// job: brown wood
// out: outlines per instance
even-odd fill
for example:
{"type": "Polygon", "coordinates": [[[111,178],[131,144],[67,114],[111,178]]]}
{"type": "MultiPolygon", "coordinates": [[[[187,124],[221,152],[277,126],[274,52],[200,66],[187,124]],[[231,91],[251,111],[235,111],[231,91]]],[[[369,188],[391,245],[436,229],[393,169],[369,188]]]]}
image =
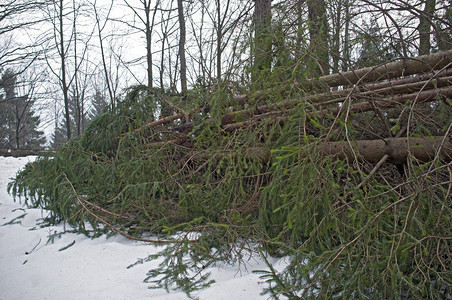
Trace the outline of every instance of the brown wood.
{"type": "MultiPolygon", "coordinates": [[[[305,82],[296,84],[303,90],[311,89],[315,85],[325,85],[332,87],[362,83],[375,82],[397,78],[399,77],[425,73],[440,70],[452,63],[452,50],[426,55],[413,58],[404,58],[398,61],[391,62],[377,66],[370,67],[339,73],[322,76],[317,79],[309,79],[305,82]]],[[[262,91],[258,91],[251,96],[255,99],[259,99],[266,95],[271,94],[271,89],[262,91]]],[[[249,95],[238,95],[234,97],[235,101],[241,104],[245,103],[249,100],[249,95]]],[[[284,94],[288,88],[281,88],[281,93],[284,94]]]]}
{"type": "MultiPolygon", "coordinates": [[[[398,105],[403,105],[410,101],[416,101],[416,103],[423,103],[448,98],[452,98],[452,88],[444,88],[442,89],[429,90],[421,92],[385,98],[384,99],[370,102],[363,102],[352,104],[350,108],[350,112],[359,113],[374,110],[375,107],[382,108],[390,108],[394,107],[398,105]]],[[[336,114],[345,109],[339,107],[335,107],[318,111],[320,115],[332,114],[336,114]]],[[[316,112],[314,112],[309,115],[314,116],[316,112]]]]}
{"type": "Polygon", "coordinates": [[[319,82],[327,84],[331,87],[343,85],[378,81],[395,78],[403,76],[408,76],[442,69],[452,62],[452,50],[441,52],[429,55],[420,56],[416,58],[406,58],[399,61],[387,63],[380,66],[364,68],[347,72],[334,74],[320,77],[319,82]]]}
{"type": "Polygon", "coordinates": [[[256,70],[263,70],[265,69],[270,70],[272,57],[271,48],[272,48],[271,43],[271,0],[255,0],[254,15],[254,28],[255,30],[253,56],[254,54],[254,66],[256,70]]]}
{"type": "MultiPolygon", "coordinates": [[[[415,93],[384,98],[380,100],[367,102],[361,102],[353,104],[347,109],[340,107],[334,107],[311,112],[307,114],[311,118],[317,115],[321,115],[322,116],[330,114],[335,115],[348,110],[354,113],[360,113],[373,110],[376,108],[391,108],[400,105],[404,105],[409,101],[416,101],[416,103],[423,103],[438,100],[442,100],[448,98],[452,98],[452,88],[448,88],[438,89],[415,93]]],[[[226,124],[222,126],[225,131],[232,131],[259,123],[263,119],[271,116],[282,115],[288,112],[287,110],[274,110],[265,113],[253,115],[245,120],[244,121],[226,124]]],[[[282,121],[287,117],[278,117],[274,120],[275,122],[282,121]]]]}
{"type": "MultiPolygon", "coordinates": [[[[406,78],[392,82],[387,82],[378,84],[374,84],[370,86],[356,87],[340,91],[310,95],[300,99],[286,101],[282,103],[266,105],[262,105],[250,110],[244,110],[228,113],[222,116],[222,125],[225,125],[240,121],[261,114],[274,110],[283,109],[288,109],[294,107],[302,101],[306,101],[320,105],[326,105],[343,102],[350,97],[356,98],[361,97],[368,99],[370,97],[389,95],[398,95],[410,93],[417,91],[452,86],[452,76],[439,77],[433,79],[431,75],[426,75],[422,76],[406,78]]],[[[440,74],[442,75],[452,75],[452,68],[440,74]]]]}
{"type": "Polygon", "coordinates": [[[448,162],[452,161],[452,141],[450,137],[426,137],[422,138],[390,138],[382,140],[365,140],[350,142],[343,141],[339,142],[324,142],[319,144],[320,152],[325,155],[333,155],[341,159],[348,159],[353,160],[355,157],[372,163],[377,163],[386,155],[388,155],[388,162],[395,164],[401,164],[405,163],[409,155],[423,162],[430,161],[434,159],[438,151],[441,158],[448,162]]]}
{"type": "MultiPolygon", "coordinates": [[[[319,142],[318,149],[322,155],[334,156],[340,159],[366,161],[372,163],[379,163],[386,156],[385,162],[396,164],[405,164],[410,155],[421,162],[427,162],[433,160],[437,156],[445,162],[452,162],[452,137],[435,136],[437,137],[425,137],[419,138],[415,137],[405,138],[391,138],[375,140],[342,141],[334,142],[319,142]]],[[[267,162],[271,161],[271,151],[267,149],[258,147],[253,147],[244,150],[245,159],[267,162]]],[[[196,159],[207,160],[213,156],[202,151],[191,154],[190,157],[196,157],[196,159]]],[[[164,143],[153,144],[153,146],[164,146],[170,144],[180,144],[184,139],[178,139],[164,143]]],[[[221,156],[229,152],[220,150],[216,154],[221,156]]]]}
{"type": "MultiPolygon", "coordinates": [[[[337,82],[346,78],[359,80],[359,73],[366,78],[359,83],[368,82],[371,78],[378,79],[376,75],[385,70],[388,72],[387,78],[394,78],[407,75],[420,74],[436,70],[441,70],[438,74],[426,74],[418,76],[405,78],[362,86],[358,86],[340,91],[315,94],[306,96],[301,100],[324,105],[342,102],[350,96],[365,95],[377,95],[402,94],[420,90],[433,89],[431,88],[451,86],[451,82],[452,68],[442,69],[448,64],[452,64],[452,50],[447,51],[425,56],[418,57],[390,63],[377,67],[371,67],[343,73],[338,73],[320,77],[318,81],[327,81],[333,78],[333,82],[337,82]],[[414,70],[416,66],[420,66],[418,71],[414,70]],[[403,68],[398,71],[397,68],[403,68]]],[[[286,101],[281,104],[262,105],[249,110],[244,110],[225,114],[222,118],[222,123],[223,127],[239,128],[244,126],[237,125],[229,126],[229,124],[246,120],[260,114],[264,114],[275,110],[288,109],[297,105],[301,101],[298,99],[286,101]]],[[[188,118],[187,113],[180,113],[165,117],[150,123],[143,125],[143,127],[152,127],[165,124],[183,118],[188,118]]],[[[355,107],[356,111],[365,111],[370,110],[369,103],[360,103],[355,107]]],[[[235,102],[244,104],[248,99],[248,95],[239,95],[234,97],[235,102]]],[[[398,101],[405,103],[407,97],[418,97],[414,93],[403,96],[398,96],[398,101]]],[[[264,95],[273,93],[269,90],[257,92],[254,96],[256,99],[264,95]]],[[[321,113],[338,112],[337,108],[322,110],[321,113]]],[[[425,95],[425,90],[418,100],[426,102],[425,95]]],[[[200,108],[189,111],[189,115],[200,110],[200,108]]],[[[286,92],[283,87],[281,91],[282,95],[286,92]]],[[[388,99],[383,99],[382,102],[388,102],[388,99]]],[[[352,82],[347,80],[345,84],[352,82]]]]}
{"type": "Polygon", "coordinates": [[[183,2],[182,0],[178,0],[177,2],[178,8],[178,16],[180,36],[179,37],[179,51],[180,69],[181,85],[182,93],[186,94],[187,90],[187,73],[186,75],[187,69],[185,52],[186,32],[185,19],[183,6],[183,2]]]}

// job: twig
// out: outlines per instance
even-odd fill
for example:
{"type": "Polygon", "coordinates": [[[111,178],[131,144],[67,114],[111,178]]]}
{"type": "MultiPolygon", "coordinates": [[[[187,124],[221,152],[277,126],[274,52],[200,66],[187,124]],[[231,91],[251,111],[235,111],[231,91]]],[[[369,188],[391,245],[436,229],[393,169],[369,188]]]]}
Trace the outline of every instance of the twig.
{"type": "Polygon", "coordinates": [[[41,238],[40,238],[37,244],[33,247],[31,251],[27,252],[25,252],[25,255],[28,255],[32,253],[37,247],[41,242],[41,238]]]}
{"type": "Polygon", "coordinates": [[[331,266],[346,249],[353,244],[360,238],[361,238],[370,226],[385,212],[389,209],[415,196],[417,194],[411,194],[397,201],[390,204],[385,208],[378,213],[367,223],[365,227],[362,228],[360,233],[352,240],[345,245],[340,248],[336,255],[334,255],[333,259],[328,263],[326,267],[323,271],[321,276],[317,279],[312,282],[309,286],[305,288],[303,295],[307,292],[308,289],[320,281],[326,276],[327,272],[331,266]]]}
{"type": "Polygon", "coordinates": [[[99,221],[104,224],[118,233],[131,240],[139,241],[144,242],[160,244],[177,243],[191,242],[190,243],[198,242],[198,239],[192,240],[183,241],[179,240],[155,240],[143,238],[135,237],[119,229],[102,218],[94,213],[88,208],[86,206],[83,199],[79,197],[78,193],[76,192],[74,187],[70,181],[65,173],[63,171],[63,174],[67,181],[71,187],[71,188],[74,193],[74,195],[81,206],[90,214],[99,221]]]}

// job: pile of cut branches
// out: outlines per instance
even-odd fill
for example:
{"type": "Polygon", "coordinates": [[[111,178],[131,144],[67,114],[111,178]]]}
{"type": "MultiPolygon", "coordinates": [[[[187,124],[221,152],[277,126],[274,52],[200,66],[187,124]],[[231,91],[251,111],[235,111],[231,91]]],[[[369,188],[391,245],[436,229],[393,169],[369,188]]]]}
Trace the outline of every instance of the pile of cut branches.
{"type": "Polygon", "coordinates": [[[272,266],[261,274],[270,283],[266,291],[275,298],[282,294],[291,298],[342,297],[348,298],[439,297],[452,294],[452,277],[448,266],[452,264],[452,139],[452,51],[409,59],[405,58],[373,67],[308,79],[298,76],[281,82],[271,76],[262,90],[244,95],[236,95],[226,84],[211,91],[195,89],[183,97],[172,96],[142,87],[131,88],[126,98],[113,110],[107,111],[92,122],[81,138],[70,141],[56,151],[53,157],[41,157],[19,173],[8,188],[14,195],[24,197],[28,205],[50,210],[49,223],[64,221],[91,236],[113,231],[138,240],[170,244],[161,254],[166,260],[148,274],[146,281],[168,289],[174,283],[188,294],[209,284],[208,277],[203,271],[207,265],[243,259],[248,250],[275,255],[290,255],[291,263],[283,273],[277,273],[272,266]],[[167,112],[166,116],[156,119],[158,112],[167,112]],[[157,234],[158,238],[150,238],[148,233],[157,234]]]}

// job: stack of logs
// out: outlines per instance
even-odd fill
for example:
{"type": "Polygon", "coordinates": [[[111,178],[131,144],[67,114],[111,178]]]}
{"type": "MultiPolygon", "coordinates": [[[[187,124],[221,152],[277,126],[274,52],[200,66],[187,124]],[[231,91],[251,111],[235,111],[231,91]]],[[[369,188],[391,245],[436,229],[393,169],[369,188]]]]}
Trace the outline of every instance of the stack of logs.
{"type": "MultiPolygon", "coordinates": [[[[279,103],[256,106],[250,109],[229,112],[223,115],[221,119],[222,130],[229,132],[255,125],[264,119],[270,117],[274,120],[285,120],[287,111],[296,108],[300,101],[310,102],[317,110],[310,113],[308,117],[331,114],[336,115],[343,113],[346,101],[351,101],[347,108],[348,112],[359,113],[369,111],[389,109],[400,105],[425,103],[442,100],[450,108],[452,96],[452,50],[428,55],[403,59],[376,66],[323,76],[319,78],[308,80],[294,86],[304,91],[314,91],[316,87],[327,87],[329,91],[320,93],[312,93],[300,98],[279,103]],[[353,103],[353,99],[362,99],[372,95],[366,99],[378,99],[353,103]]],[[[330,155],[335,155],[342,158],[356,158],[356,152],[360,158],[373,163],[390,162],[396,164],[400,164],[404,162],[409,154],[422,161],[428,161],[434,159],[438,154],[447,161],[452,161],[452,140],[450,127],[445,136],[413,138],[406,138],[392,137],[388,139],[333,142],[322,142],[318,144],[323,154],[330,155]]],[[[181,112],[144,125],[147,129],[172,122],[179,119],[186,120],[184,124],[170,129],[182,133],[178,139],[160,142],[157,144],[179,144],[186,140],[186,134],[193,129],[193,125],[190,121],[192,115],[200,109],[196,109],[189,112],[181,112]]],[[[245,105],[252,96],[254,102],[271,94],[272,90],[264,90],[251,95],[236,95],[233,102],[245,105]]],[[[282,87],[280,91],[282,98],[287,94],[289,87],[282,87]]]]}

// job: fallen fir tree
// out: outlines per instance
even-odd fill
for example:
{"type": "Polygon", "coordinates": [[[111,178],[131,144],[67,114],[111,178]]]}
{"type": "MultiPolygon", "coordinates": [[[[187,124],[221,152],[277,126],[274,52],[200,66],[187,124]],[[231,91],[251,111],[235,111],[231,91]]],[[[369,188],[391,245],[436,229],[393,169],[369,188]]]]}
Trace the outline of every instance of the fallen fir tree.
{"type": "Polygon", "coordinates": [[[52,158],[43,156],[20,172],[9,186],[9,191],[31,206],[50,210],[47,221],[51,224],[63,221],[91,237],[110,232],[118,232],[130,238],[148,242],[169,244],[161,254],[164,258],[160,266],[150,271],[145,281],[156,287],[171,288],[175,285],[189,294],[210,284],[206,266],[245,259],[249,251],[266,255],[288,255],[291,261],[286,271],[278,272],[271,266],[260,274],[269,283],[265,291],[275,298],[284,295],[290,298],[404,298],[445,297],[451,293],[452,208],[451,203],[452,177],[451,146],[452,116],[450,70],[451,56],[449,52],[412,60],[423,64],[404,71],[382,72],[402,63],[395,62],[357,72],[357,78],[335,74],[301,89],[299,84],[270,80],[271,88],[244,97],[235,95],[226,85],[213,91],[195,90],[182,99],[142,87],[134,87],[115,109],[106,112],[93,121],[81,137],[68,142],[57,150],[52,158]],[[162,102],[168,103],[174,113],[157,120],[154,116],[162,102]],[[332,90],[331,83],[344,85],[344,92],[332,90]],[[398,83],[392,90],[387,77],[398,83]],[[416,87],[404,88],[411,83],[420,83],[416,87]],[[441,87],[430,83],[440,81],[441,87]]]}
{"type": "Polygon", "coordinates": [[[0,149],[0,156],[9,157],[23,157],[33,155],[52,155],[53,152],[48,150],[40,149],[0,149]]]}

